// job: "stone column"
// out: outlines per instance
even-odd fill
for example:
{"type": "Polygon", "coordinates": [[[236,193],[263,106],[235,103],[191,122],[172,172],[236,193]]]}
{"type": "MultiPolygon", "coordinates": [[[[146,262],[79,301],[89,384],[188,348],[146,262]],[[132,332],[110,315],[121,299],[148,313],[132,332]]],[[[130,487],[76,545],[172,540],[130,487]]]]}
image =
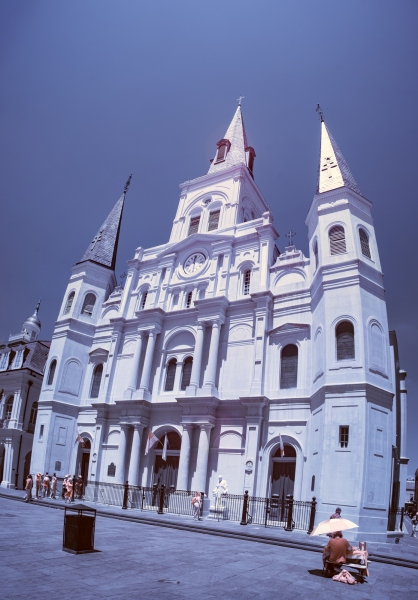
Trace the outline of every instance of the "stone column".
{"type": "Polygon", "coordinates": [[[190,384],[186,390],[186,395],[196,395],[196,392],[199,387],[200,382],[201,366],[202,362],[203,346],[204,332],[204,328],[203,324],[198,324],[197,329],[196,341],[191,374],[190,384]]]}
{"type": "Polygon", "coordinates": [[[130,485],[138,486],[139,484],[140,450],[141,448],[141,444],[142,432],[144,427],[145,426],[139,423],[136,423],[132,426],[134,427],[132,445],[129,468],[129,472],[128,479],[130,485]]]}
{"type": "Polygon", "coordinates": [[[196,489],[193,491],[199,491],[206,492],[207,471],[209,455],[209,444],[212,425],[208,424],[200,424],[200,430],[196,471],[194,485],[196,489]]]}
{"type": "Polygon", "coordinates": [[[178,474],[177,481],[177,489],[182,490],[188,490],[189,470],[190,458],[191,442],[191,438],[193,430],[193,425],[186,424],[188,425],[183,425],[183,433],[181,441],[181,446],[179,464],[178,474]]]}
{"type": "Polygon", "coordinates": [[[140,390],[148,391],[149,387],[149,383],[152,365],[157,334],[159,333],[155,330],[151,330],[149,333],[148,341],[144,363],[142,375],[140,385],[140,390]]]}
{"type": "Polygon", "coordinates": [[[204,387],[209,388],[216,388],[216,375],[218,358],[218,354],[221,323],[217,320],[212,323],[212,329],[210,345],[209,352],[208,365],[205,376],[204,387]]]}
{"type": "Polygon", "coordinates": [[[116,466],[115,483],[121,484],[125,484],[125,462],[127,442],[127,434],[128,424],[121,424],[121,428],[119,442],[118,454],[116,466]]]}
{"type": "Polygon", "coordinates": [[[14,483],[13,470],[12,472],[13,464],[13,438],[6,438],[4,441],[4,458],[3,479],[1,483],[1,487],[11,488],[15,487],[14,483]]]}
{"type": "Polygon", "coordinates": [[[131,399],[133,394],[137,388],[138,372],[142,349],[143,341],[143,333],[139,332],[138,338],[136,342],[134,353],[132,361],[132,366],[129,379],[127,388],[124,393],[124,398],[131,399]]]}

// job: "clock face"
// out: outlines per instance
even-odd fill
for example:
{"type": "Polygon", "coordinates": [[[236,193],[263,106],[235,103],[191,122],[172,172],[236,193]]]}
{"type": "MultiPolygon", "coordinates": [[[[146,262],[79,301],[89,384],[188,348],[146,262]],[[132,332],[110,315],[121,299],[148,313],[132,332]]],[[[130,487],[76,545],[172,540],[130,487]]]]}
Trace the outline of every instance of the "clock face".
{"type": "Polygon", "coordinates": [[[187,274],[191,274],[196,273],[202,269],[206,261],[206,257],[201,253],[195,253],[188,257],[184,264],[184,270],[187,274]]]}

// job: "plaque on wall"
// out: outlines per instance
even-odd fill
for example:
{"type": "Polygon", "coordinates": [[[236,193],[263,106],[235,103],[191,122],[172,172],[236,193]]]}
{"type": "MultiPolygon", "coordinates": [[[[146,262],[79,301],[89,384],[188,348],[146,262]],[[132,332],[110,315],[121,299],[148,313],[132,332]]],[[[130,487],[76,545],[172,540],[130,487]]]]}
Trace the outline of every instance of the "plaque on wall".
{"type": "Polygon", "coordinates": [[[114,463],[113,462],[109,465],[108,466],[107,475],[113,477],[115,476],[116,471],[116,467],[114,463]]]}
{"type": "Polygon", "coordinates": [[[60,461],[56,461],[55,464],[55,469],[56,473],[57,471],[61,471],[61,463],[60,461]]]}

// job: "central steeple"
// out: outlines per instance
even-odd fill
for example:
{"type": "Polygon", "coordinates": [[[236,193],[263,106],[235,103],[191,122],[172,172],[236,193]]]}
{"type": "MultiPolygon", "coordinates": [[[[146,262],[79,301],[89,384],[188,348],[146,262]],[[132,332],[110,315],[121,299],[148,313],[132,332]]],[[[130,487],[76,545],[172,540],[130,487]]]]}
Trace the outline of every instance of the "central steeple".
{"type": "Polygon", "coordinates": [[[225,134],[224,138],[217,143],[217,151],[209,169],[208,174],[212,174],[231,167],[241,164],[245,164],[253,176],[253,165],[255,156],[255,152],[253,148],[248,146],[246,133],[242,113],[241,105],[239,104],[231,122],[225,134]]]}

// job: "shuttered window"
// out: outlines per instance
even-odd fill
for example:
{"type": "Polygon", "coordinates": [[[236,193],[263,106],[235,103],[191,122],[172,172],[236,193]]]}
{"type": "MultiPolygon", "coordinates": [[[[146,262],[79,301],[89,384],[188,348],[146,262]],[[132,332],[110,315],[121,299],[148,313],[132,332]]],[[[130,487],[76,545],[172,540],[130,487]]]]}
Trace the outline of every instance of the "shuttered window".
{"type": "Polygon", "coordinates": [[[12,397],[10,397],[6,404],[5,410],[5,414],[4,418],[7,420],[10,420],[12,415],[13,406],[14,398],[12,397]]]}
{"type": "Polygon", "coordinates": [[[214,211],[209,214],[209,218],[208,231],[216,230],[218,227],[220,215],[220,210],[215,210],[217,211],[214,211]]]}
{"type": "Polygon", "coordinates": [[[336,328],[337,359],[340,360],[355,359],[354,329],[352,323],[345,321],[339,324],[336,328]]]}
{"type": "Polygon", "coordinates": [[[192,370],[193,358],[189,357],[184,361],[182,373],[181,390],[184,391],[190,384],[191,374],[192,370]]]}
{"type": "Polygon", "coordinates": [[[369,242],[369,238],[366,232],[362,229],[360,229],[359,232],[359,236],[362,254],[371,260],[371,256],[369,242]]]}
{"type": "Polygon", "coordinates": [[[57,362],[56,360],[53,360],[50,365],[48,374],[47,385],[52,385],[54,378],[57,362]]]}
{"type": "Polygon", "coordinates": [[[243,294],[247,296],[250,292],[251,272],[251,270],[247,270],[244,274],[243,290],[243,294]]]}
{"type": "Polygon", "coordinates": [[[189,230],[188,235],[189,236],[193,234],[198,232],[200,220],[200,216],[196,216],[198,217],[192,217],[190,220],[189,230]]]}
{"type": "Polygon", "coordinates": [[[173,391],[174,387],[175,376],[176,370],[177,360],[175,359],[171,359],[168,364],[166,374],[165,391],[173,391]]]}
{"type": "Polygon", "coordinates": [[[82,314],[85,315],[92,316],[93,309],[96,301],[96,298],[94,294],[90,293],[86,295],[86,296],[83,303],[82,314]]]}
{"type": "Polygon", "coordinates": [[[143,293],[141,301],[141,310],[144,310],[146,305],[147,297],[148,293],[147,291],[143,293]]]}
{"type": "Polygon", "coordinates": [[[224,160],[225,160],[227,149],[227,145],[225,144],[223,144],[218,148],[216,162],[220,162],[224,160]]]}
{"type": "Polygon", "coordinates": [[[94,371],[93,377],[90,397],[93,398],[98,398],[99,396],[100,387],[102,376],[103,370],[103,366],[104,365],[101,364],[97,365],[94,371]]]}
{"type": "Polygon", "coordinates": [[[317,270],[319,263],[318,249],[318,245],[316,241],[315,241],[313,250],[315,259],[315,271],[317,270]]]}
{"type": "Polygon", "coordinates": [[[64,314],[68,314],[70,312],[75,295],[75,292],[71,292],[68,297],[67,300],[66,305],[64,310],[64,314]]]}
{"type": "Polygon", "coordinates": [[[298,349],[296,345],[291,344],[284,347],[282,351],[281,358],[280,384],[280,388],[283,389],[296,388],[297,386],[298,351],[298,349]]]}
{"type": "Polygon", "coordinates": [[[329,233],[330,245],[330,251],[331,255],[343,254],[347,252],[346,248],[346,244],[344,228],[339,225],[331,228],[329,233]]]}

